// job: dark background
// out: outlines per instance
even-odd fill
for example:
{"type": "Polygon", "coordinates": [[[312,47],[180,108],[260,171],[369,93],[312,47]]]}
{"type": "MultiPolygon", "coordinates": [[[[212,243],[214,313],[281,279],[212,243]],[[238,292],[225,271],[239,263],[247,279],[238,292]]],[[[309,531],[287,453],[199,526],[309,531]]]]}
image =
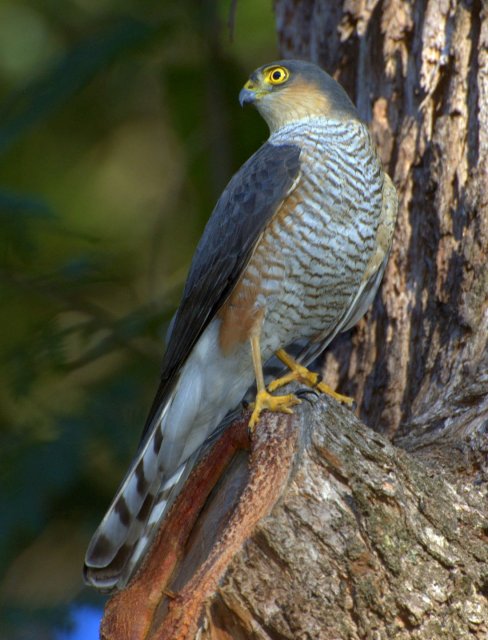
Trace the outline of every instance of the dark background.
{"type": "Polygon", "coordinates": [[[268,135],[257,114],[240,110],[236,95],[252,69],[277,57],[271,3],[255,0],[238,3],[232,38],[228,28],[231,0],[222,1],[50,0],[9,0],[0,5],[0,638],[53,638],[53,629],[68,623],[74,603],[103,604],[103,598],[82,586],[81,571],[85,548],[129,462],[157,383],[165,330],[178,300],[194,247],[220,191],[234,171],[268,135]]]}

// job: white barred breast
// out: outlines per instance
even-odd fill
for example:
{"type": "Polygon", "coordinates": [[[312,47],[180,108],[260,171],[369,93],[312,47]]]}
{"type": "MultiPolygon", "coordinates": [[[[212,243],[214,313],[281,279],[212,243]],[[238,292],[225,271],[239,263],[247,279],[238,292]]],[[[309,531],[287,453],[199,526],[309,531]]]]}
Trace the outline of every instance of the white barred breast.
{"type": "Polygon", "coordinates": [[[368,264],[376,249],[376,235],[381,215],[384,175],[375,154],[367,127],[359,121],[346,123],[323,118],[313,118],[280,130],[270,138],[270,143],[279,144],[285,139],[301,146],[301,175],[296,188],[287,199],[283,207],[267,227],[243,276],[262,279],[261,291],[256,300],[256,305],[265,311],[261,331],[261,346],[264,360],[279,348],[300,339],[321,340],[340,331],[341,320],[346,317],[364,278],[368,264]]]}

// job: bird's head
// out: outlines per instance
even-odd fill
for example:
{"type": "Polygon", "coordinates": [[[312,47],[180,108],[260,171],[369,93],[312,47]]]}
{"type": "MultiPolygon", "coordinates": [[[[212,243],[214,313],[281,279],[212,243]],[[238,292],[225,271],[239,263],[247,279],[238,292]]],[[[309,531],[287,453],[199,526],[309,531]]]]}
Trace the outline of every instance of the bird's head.
{"type": "Polygon", "coordinates": [[[314,63],[297,60],[281,60],[260,67],[253,72],[238,96],[241,105],[250,103],[256,107],[266,121],[272,132],[288,124],[311,117],[322,116],[337,119],[359,119],[356,109],[342,87],[329,75],[314,63]]]}

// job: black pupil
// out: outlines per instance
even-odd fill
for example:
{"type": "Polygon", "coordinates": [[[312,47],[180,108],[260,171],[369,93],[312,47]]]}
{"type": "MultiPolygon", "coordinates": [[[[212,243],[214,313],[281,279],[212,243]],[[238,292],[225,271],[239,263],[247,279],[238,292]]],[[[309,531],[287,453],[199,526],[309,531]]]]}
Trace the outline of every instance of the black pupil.
{"type": "Polygon", "coordinates": [[[282,76],[282,72],[278,70],[277,70],[273,72],[272,77],[275,80],[280,80],[282,76]]]}

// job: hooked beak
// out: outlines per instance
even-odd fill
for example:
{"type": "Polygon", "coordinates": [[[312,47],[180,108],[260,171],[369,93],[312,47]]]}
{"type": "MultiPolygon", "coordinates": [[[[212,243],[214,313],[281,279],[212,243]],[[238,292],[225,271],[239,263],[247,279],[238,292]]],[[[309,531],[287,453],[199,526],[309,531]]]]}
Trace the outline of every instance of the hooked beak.
{"type": "Polygon", "coordinates": [[[266,92],[263,88],[260,82],[253,79],[249,79],[244,86],[240,92],[239,97],[239,101],[242,107],[246,104],[253,104],[263,96],[266,92]]]}
{"type": "Polygon", "coordinates": [[[247,88],[247,83],[241,90],[239,94],[239,101],[242,108],[246,104],[252,104],[256,99],[256,95],[254,90],[247,88]]]}

